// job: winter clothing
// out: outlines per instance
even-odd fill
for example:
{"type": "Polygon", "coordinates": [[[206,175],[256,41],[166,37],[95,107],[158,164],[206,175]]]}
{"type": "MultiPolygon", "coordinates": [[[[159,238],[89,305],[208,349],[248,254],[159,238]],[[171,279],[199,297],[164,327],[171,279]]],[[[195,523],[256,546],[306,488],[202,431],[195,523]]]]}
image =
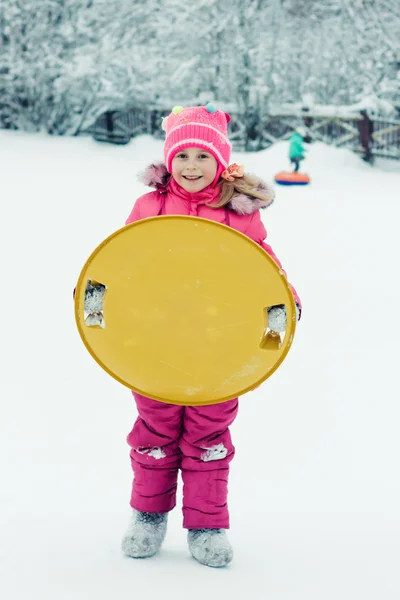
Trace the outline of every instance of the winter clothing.
{"type": "MultiPolygon", "coordinates": [[[[175,507],[178,470],[181,469],[183,484],[183,526],[188,529],[222,530],[229,528],[229,517],[227,503],[227,492],[229,464],[234,455],[234,447],[231,440],[229,429],[238,412],[238,399],[207,406],[180,406],[158,402],[133,392],[139,415],[127,440],[132,449],[130,454],[134,477],[131,499],[131,506],[138,511],[165,513],[175,507]]],[[[170,176],[165,165],[150,165],[144,175],[144,181],[156,189],[140,197],[136,202],[125,224],[145,218],[161,215],[189,215],[201,217],[225,224],[243,233],[256,242],[281,266],[271,247],[264,242],[267,235],[258,210],[269,206],[273,200],[273,192],[263,181],[253,176],[253,185],[264,193],[265,200],[241,194],[235,194],[228,205],[215,209],[206,205],[218,201],[220,194],[219,186],[210,185],[197,193],[189,193],[170,176]]],[[[190,538],[191,548],[195,547],[194,533],[190,538]]],[[[292,288],[296,302],[301,305],[296,291],[292,288]]],[[[207,554],[209,563],[223,559],[211,558],[207,554]]],[[[220,556],[219,551],[213,550],[210,556],[220,556]]],[[[228,551],[224,553],[226,563],[230,560],[228,551]]]]}
{"type": "Polygon", "coordinates": [[[131,506],[140,511],[163,513],[170,511],[175,506],[178,471],[180,467],[183,483],[183,526],[188,529],[207,528],[229,528],[229,517],[227,505],[227,492],[229,464],[235,453],[228,427],[233,423],[238,411],[238,399],[213,405],[201,406],[181,406],[162,403],[145,397],[133,392],[139,415],[127,440],[131,448],[131,460],[134,476],[131,500],[131,506]]]}
{"type": "MultiPolygon", "coordinates": [[[[238,399],[207,406],[184,406],[162,403],[133,392],[139,415],[127,439],[131,449],[130,455],[134,476],[131,499],[134,516],[131,532],[125,537],[124,547],[129,556],[150,555],[143,548],[140,515],[150,513],[163,516],[175,506],[178,471],[181,470],[183,485],[183,526],[189,530],[188,536],[189,550],[198,561],[209,566],[225,566],[232,559],[232,551],[224,530],[229,528],[229,516],[227,502],[229,464],[235,454],[229,430],[238,412],[238,399]]],[[[157,215],[192,215],[222,223],[246,235],[257,243],[281,266],[271,247],[264,242],[267,235],[258,210],[269,206],[273,200],[273,191],[260,179],[253,177],[251,183],[266,199],[260,199],[237,192],[226,206],[217,208],[209,206],[218,202],[221,191],[218,182],[221,175],[228,167],[231,149],[227,134],[228,115],[209,104],[204,107],[175,107],[162,123],[166,134],[164,149],[165,164],[151,165],[144,174],[144,182],[156,189],[137,200],[125,224],[157,215]],[[214,181],[201,190],[193,193],[180,186],[171,175],[173,158],[180,151],[190,147],[201,148],[213,155],[218,165],[214,181]]],[[[156,536],[158,542],[151,545],[151,552],[160,547],[162,539],[156,536]]],[[[296,291],[292,288],[296,302],[301,305],[296,291]]]]}
{"type": "MultiPolygon", "coordinates": [[[[155,188],[155,191],[142,195],[136,202],[126,222],[128,224],[141,219],[154,216],[169,214],[191,215],[205,218],[228,225],[251,238],[261,246],[274,260],[281,269],[282,265],[270,246],[264,242],[267,233],[260,217],[259,209],[266,208],[273,203],[274,195],[273,189],[256,176],[251,176],[255,187],[268,197],[266,201],[243,194],[236,194],[227,206],[215,209],[209,207],[205,204],[217,201],[220,191],[218,186],[210,186],[195,194],[191,194],[178,185],[168,172],[164,164],[151,165],[144,173],[142,179],[144,183],[155,188]]],[[[297,304],[301,307],[301,302],[294,288],[290,286],[297,304]]]]}
{"type": "Polygon", "coordinates": [[[363,149],[363,159],[367,162],[372,162],[373,157],[371,147],[373,143],[373,134],[374,128],[373,123],[370,119],[367,112],[363,109],[360,113],[361,118],[358,122],[358,126],[360,137],[360,142],[363,149]]]}
{"type": "Polygon", "coordinates": [[[188,530],[188,541],[189,549],[193,557],[199,562],[207,566],[214,567],[224,567],[233,559],[233,550],[227,538],[225,529],[200,529],[198,530],[188,530]]]}
{"type": "Polygon", "coordinates": [[[298,127],[297,130],[291,135],[289,149],[289,154],[290,162],[294,164],[294,172],[298,172],[300,167],[300,163],[304,158],[304,153],[305,151],[303,143],[303,139],[306,135],[302,135],[303,129],[298,127]]]}
{"type": "Polygon", "coordinates": [[[101,312],[103,309],[103,302],[105,290],[105,286],[102,284],[95,284],[94,286],[90,280],[87,285],[85,290],[84,305],[84,310],[90,314],[101,312]]]}
{"type": "MultiPolygon", "coordinates": [[[[279,333],[283,333],[286,329],[287,323],[287,319],[285,306],[282,303],[281,305],[277,305],[268,308],[268,327],[272,330],[279,333]]],[[[297,320],[299,320],[301,313],[300,307],[296,304],[296,314],[297,320]]]]}
{"type": "Polygon", "coordinates": [[[373,140],[372,134],[374,130],[373,123],[370,119],[367,112],[363,109],[360,113],[361,119],[357,122],[360,135],[360,139],[361,145],[366,149],[373,140]]]}
{"type": "Polygon", "coordinates": [[[177,153],[185,148],[192,147],[202,148],[212,154],[218,163],[217,172],[213,184],[217,182],[222,172],[229,164],[231,149],[231,145],[228,139],[227,124],[230,120],[230,116],[226,113],[216,109],[211,103],[205,106],[187,108],[177,107],[173,108],[171,114],[163,120],[163,129],[167,132],[164,147],[165,164],[170,174],[172,170],[172,160],[177,153]]]}
{"type": "Polygon", "coordinates": [[[152,556],[158,552],[165,537],[167,524],[167,514],[150,513],[133,510],[131,521],[128,529],[122,541],[122,550],[128,556],[134,558],[144,558],[152,556]]]}
{"type": "Polygon", "coordinates": [[[291,159],[290,162],[294,164],[294,168],[293,172],[298,172],[300,167],[300,164],[302,159],[298,158],[299,157],[295,157],[291,159]]]}
{"type": "Polygon", "coordinates": [[[305,151],[303,143],[303,138],[297,131],[292,134],[290,138],[289,153],[289,159],[298,158],[301,160],[304,158],[304,153],[305,151]]]}
{"type": "Polygon", "coordinates": [[[98,326],[105,327],[103,313],[103,301],[106,288],[103,284],[97,284],[93,285],[90,280],[86,286],[84,300],[85,324],[88,326],[98,326]]]}

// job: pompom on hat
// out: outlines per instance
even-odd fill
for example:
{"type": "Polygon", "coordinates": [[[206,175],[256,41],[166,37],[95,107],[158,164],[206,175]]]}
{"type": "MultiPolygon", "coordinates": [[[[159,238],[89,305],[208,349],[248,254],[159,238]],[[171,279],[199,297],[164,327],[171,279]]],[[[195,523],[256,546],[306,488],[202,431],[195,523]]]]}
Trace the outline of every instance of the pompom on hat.
{"type": "Polygon", "coordinates": [[[169,115],[163,119],[162,127],[166,134],[164,149],[164,157],[168,172],[172,173],[172,161],[175,155],[185,148],[192,147],[201,148],[213,155],[217,162],[218,166],[214,184],[218,181],[221,174],[228,166],[231,152],[231,145],[228,138],[227,125],[231,119],[229,114],[216,109],[214,105],[210,103],[205,106],[183,108],[179,106],[174,107],[169,115]]]}

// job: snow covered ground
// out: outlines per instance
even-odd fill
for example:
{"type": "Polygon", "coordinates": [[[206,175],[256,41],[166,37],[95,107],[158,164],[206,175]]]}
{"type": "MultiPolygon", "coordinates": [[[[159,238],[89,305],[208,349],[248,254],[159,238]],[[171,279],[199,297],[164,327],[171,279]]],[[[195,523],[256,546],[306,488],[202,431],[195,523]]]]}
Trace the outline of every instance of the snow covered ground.
{"type": "MultiPolygon", "coordinates": [[[[379,162],[372,168],[350,152],[314,144],[303,167],[313,176],[312,185],[302,188],[279,188],[275,204],[263,214],[270,241],[302,298],[305,312],[292,349],[282,367],[259,389],[244,398],[233,432],[237,455],[233,463],[230,487],[231,539],[235,549],[235,560],[227,569],[215,570],[198,565],[188,554],[179,506],[173,513],[165,546],[157,558],[139,561],[127,559],[120,553],[120,540],[129,518],[131,471],[125,438],[136,416],[130,392],[109,377],[90,357],[78,336],[73,315],[72,290],[86,258],[105,237],[122,225],[137,196],[145,191],[135,176],[148,162],[162,157],[162,143],[143,136],[125,147],[96,144],[92,139],[59,138],[0,131],[1,197],[1,313],[0,444],[1,466],[0,503],[0,591],[5,600],[124,600],[130,598],[153,600],[195,600],[224,597],[281,600],[399,600],[400,592],[399,384],[400,288],[399,277],[400,163],[379,162]]],[[[266,179],[287,166],[284,142],[265,152],[232,157],[266,179]]]]}

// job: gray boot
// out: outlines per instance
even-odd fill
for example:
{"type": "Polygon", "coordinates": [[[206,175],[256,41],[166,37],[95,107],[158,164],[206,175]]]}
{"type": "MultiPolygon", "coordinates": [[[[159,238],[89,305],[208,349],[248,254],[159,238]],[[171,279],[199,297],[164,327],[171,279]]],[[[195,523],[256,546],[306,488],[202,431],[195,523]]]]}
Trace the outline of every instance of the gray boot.
{"type": "Polygon", "coordinates": [[[233,559],[233,550],[228,540],[225,529],[192,529],[188,531],[188,543],[190,552],[195,559],[202,564],[212,567],[224,567],[233,559]]]}
{"type": "Polygon", "coordinates": [[[122,550],[128,556],[134,558],[144,558],[152,556],[158,552],[165,537],[167,525],[167,513],[151,513],[138,511],[133,509],[131,521],[127,531],[122,541],[122,550]]]}

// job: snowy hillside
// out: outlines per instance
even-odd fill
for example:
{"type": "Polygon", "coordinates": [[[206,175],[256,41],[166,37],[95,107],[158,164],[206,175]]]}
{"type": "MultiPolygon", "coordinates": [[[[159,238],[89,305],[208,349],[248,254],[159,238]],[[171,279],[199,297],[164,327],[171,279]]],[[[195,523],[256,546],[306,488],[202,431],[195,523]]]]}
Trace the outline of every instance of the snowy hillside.
{"type": "MultiPolygon", "coordinates": [[[[211,570],[196,563],[189,555],[179,507],[173,512],[164,548],[158,557],[140,561],[129,560],[120,552],[120,540],[128,522],[131,475],[128,446],[124,440],[136,416],[130,392],[109,377],[89,356],[78,335],[73,316],[72,291],[85,259],[104,238],[123,224],[137,196],[147,190],[135,178],[148,162],[162,158],[162,143],[143,136],[125,147],[96,144],[92,139],[47,137],[0,130],[2,209],[0,244],[2,256],[0,422],[1,485],[0,490],[0,591],[4,600],[143,600],[195,600],[250,597],[254,600],[398,600],[400,593],[398,570],[400,556],[399,407],[398,367],[400,286],[399,280],[400,164],[379,162],[372,168],[350,152],[312,144],[303,168],[313,177],[310,187],[277,189],[276,203],[263,214],[269,241],[303,300],[304,311],[293,348],[283,365],[262,387],[242,399],[239,417],[232,428],[237,454],[232,464],[230,485],[231,539],[236,554],[233,563],[224,570],[211,570]]],[[[257,154],[235,154],[232,158],[267,180],[287,166],[287,145],[283,143],[257,154]]]]}

